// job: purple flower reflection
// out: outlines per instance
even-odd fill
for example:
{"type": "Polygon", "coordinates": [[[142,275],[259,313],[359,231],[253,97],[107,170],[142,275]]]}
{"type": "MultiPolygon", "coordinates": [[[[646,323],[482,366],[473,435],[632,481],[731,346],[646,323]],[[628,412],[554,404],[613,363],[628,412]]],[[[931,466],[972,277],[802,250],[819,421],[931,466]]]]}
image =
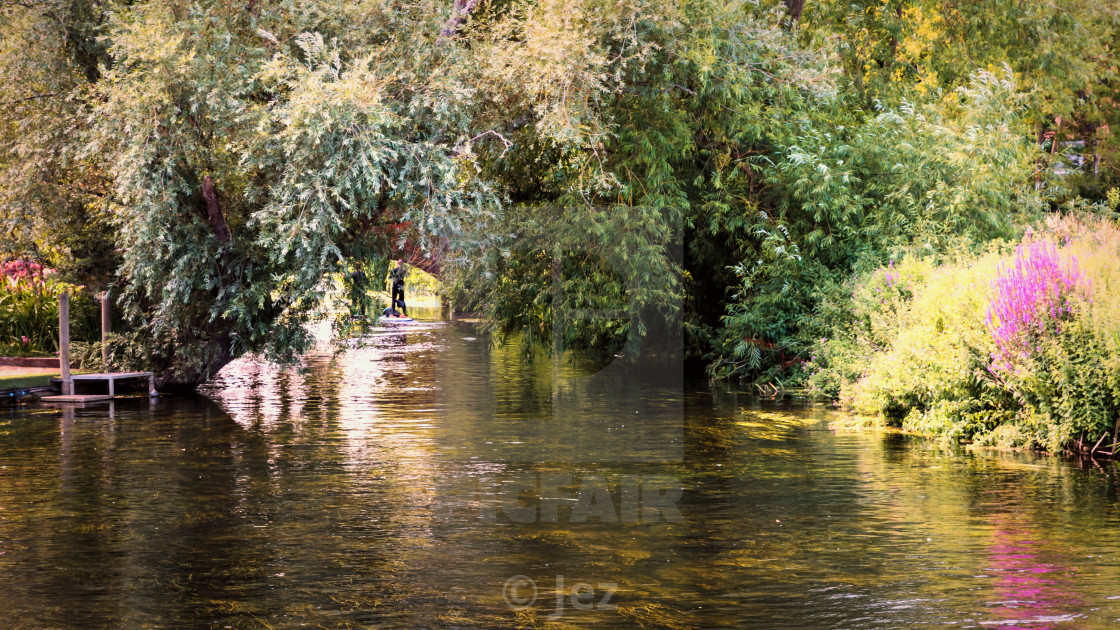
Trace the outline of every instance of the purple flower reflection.
{"type": "Polygon", "coordinates": [[[996,579],[988,611],[996,619],[981,622],[983,627],[1001,630],[1057,630],[1069,626],[1059,625],[1080,616],[1072,611],[1078,610],[1082,604],[1079,594],[1074,591],[1074,569],[1068,565],[1068,559],[1058,551],[1052,543],[1040,537],[1026,526],[1015,515],[995,514],[989,518],[995,528],[990,546],[990,566],[986,571],[996,579]]]}

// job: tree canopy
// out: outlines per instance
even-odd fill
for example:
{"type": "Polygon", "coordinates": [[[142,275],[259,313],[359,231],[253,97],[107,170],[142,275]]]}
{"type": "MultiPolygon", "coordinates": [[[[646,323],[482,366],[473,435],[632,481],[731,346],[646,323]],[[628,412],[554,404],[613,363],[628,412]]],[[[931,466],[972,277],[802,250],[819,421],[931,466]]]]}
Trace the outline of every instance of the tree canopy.
{"type": "Polygon", "coordinates": [[[291,361],[310,343],[307,325],[350,260],[381,262],[403,250],[439,265],[457,301],[483,312],[496,332],[523,332],[542,342],[601,352],[631,352],[664,321],[682,322],[689,352],[717,374],[759,379],[786,371],[816,333],[824,297],[856,269],[907,251],[939,257],[961,246],[1012,235],[1030,220],[1080,195],[1097,200],[1116,184],[1116,43],[1120,11],[1107,3],[1000,0],[982,3],[891,0],[884,2],[675,0],[420,0],[231,2],[227,0],[0,0],[0,221],[5,231],[0,256],[48,261],[74,280],[116,289],[135,335],[169,382],[196,383],[246,351],[291,361]],[[1073,175],[1054,176],[1058,163],[1081,165],[1073,175]]]}

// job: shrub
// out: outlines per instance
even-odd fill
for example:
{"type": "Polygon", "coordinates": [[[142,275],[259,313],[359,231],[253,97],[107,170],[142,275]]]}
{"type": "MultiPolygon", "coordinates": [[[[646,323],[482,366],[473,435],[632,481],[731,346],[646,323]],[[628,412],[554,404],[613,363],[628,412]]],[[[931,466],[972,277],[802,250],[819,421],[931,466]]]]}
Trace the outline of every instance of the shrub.
{"type": "Polygon", "coordinates": [[[995,373],[1001,385],[1017,399],[1022,409],[1017,419],[1022,425],[1022,431],[1050,450],[1057,450],[1076,441],[1081,448],[1091,447],[1100,442],[1103,449],[1112,450],[1120,417],[1120,307],[1111,296],[1120,285],[1120,228],[1108,220],[1092,218],[1078,220],[1054,218],[1046,226],[1051,237],[1063,243],[1064,267],[1054,268],[1056,250],[1051,251],[1045,267],[1049,276],[1050,292],[1036,302],[1032,323],[1019,331],[1009,357],[995,373]],[[1102,299],[1093,299],[1090,287],[1098,291],[1102,299]]]}
{"type": "Polygon", "coordinates": [[[937,427],[940,434],[966,435],[985,423],[985,412],[990,406],[985,402],[990,393],[981,373],[992,346],[980,316],[987,304],[984,277],[999,255],[994,253],[939,267],[919,260],[901,265],[902,273],[909,276],[906,292],[883,304],[894,314],[879,317],[879,344],[871,354],[860,378],[847,384],[841,394],[849,406],[863,413],[879,415],[889,423],[912,430],[937,427]],[[964,400],[978,401],[969,407],[953,407],[954,403],[964,400]],[[920,267],[921,273],[908,272],[920,267]]]}
{"type": "Polygon", "coordinates": [[[48,356],[58,352],[58,301],[62,291],[70,292],[71,336],[75,339],[91,339],[96,333],[96,302],[85,288],[57,280],[53,271],[36,263],[17,260],[0,265],[0,356],[48,356]]]}
{"type": "Polygon", "coordinates": [[[1074,317],[1075,299],[1079,293],[1087,294],[1089,282],[1081,273],[1076,256],[1067,256],[1064,262],[1054,245],[1045,241],[1035,241],[1019,245],[1012,265],[1000,265],[992,285],[993,294],[987,313],[986,323],[996,344],[990,368],[994,374],[1008,373],[1035,351],[1041,351],[1040,342],[1060,333],[1062,323],[1074,317]]]}
{"type": "Polygon", "coordinates": [[[87,370],[98,370],[131,372],[136,371],[153,371],[166,358],[160,354],[160,344],[153,344],[146,331],[135,331],[112,333],[107,336],[108,360],[107,366],[102,360],[102,345],[100,341],[73,343],[71,349],[71,367],[87,370]]]}
{"type": "Polygon", "coordinates": [[[839,398],[847,407],[904,429],[949,439],[972,439],[980,444],[1018,447],[1039,446],[1055,451],[1070,447],[1113,449],[1120,410],[1120,303],[1104,298],[1120,287],[1120,228],[1105,219],[1049,219],[1040,235],[1029,236],[1013,253],[996,244],[989,253],[935,267],[914,259],[855,277],[846,319],[837,320],[831,338],[820,340],[813,352],[819,358],[809,382],[822,392],[839,398]],[[1103,298],[1094,301],[1090,286],[1103,298]]]}

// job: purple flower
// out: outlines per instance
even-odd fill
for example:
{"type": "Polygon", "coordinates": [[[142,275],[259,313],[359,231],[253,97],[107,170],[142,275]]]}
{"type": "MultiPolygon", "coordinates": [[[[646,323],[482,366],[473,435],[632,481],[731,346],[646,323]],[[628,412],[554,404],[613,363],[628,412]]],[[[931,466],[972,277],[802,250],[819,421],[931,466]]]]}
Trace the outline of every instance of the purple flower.
{"type": "Polygon", "coordinates": [[[1061,329],[1057,323],[1075,314],[1073,299],[1075,294],[1088,296],[1089,287],[1080,270],[1077,259],[1071,256],[1063,261],[1056,248],[1045,242],[1028,242],[1018,247],[1013,264],[998,267],[996,279],[992,283],[993,296],[985,320],[987,326],[996,344],[999,357],[993,357],[993,367],[1010,371],[1012,361],[1028,358],[1028,351],[1041,348],[1041,344],[1031,343],[1047,335],[1060,333],[1061,329]]]}

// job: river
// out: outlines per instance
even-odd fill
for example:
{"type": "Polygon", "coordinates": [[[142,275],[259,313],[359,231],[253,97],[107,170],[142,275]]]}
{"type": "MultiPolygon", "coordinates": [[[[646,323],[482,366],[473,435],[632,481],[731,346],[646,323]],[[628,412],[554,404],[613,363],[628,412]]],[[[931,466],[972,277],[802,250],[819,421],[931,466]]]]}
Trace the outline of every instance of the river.
{"type": "Polygon", "coordinates": [[[323,347],[308,356],[303,369],[280,370],[242,358],[196,396],[129,398],[73,410],[34,405],[0,412],[0,628],[460,628],[1114,628],[1120,621],[1120,503],[1113,468],[1035,455],[961,451],[901,435],[834,430],[839,413],[820,405],[768,402],[658,366],[589,366],[538,358],[528,364],[516,343],[496,348],[468,322],[435,321],[375,329],[340,356],[323,347]]]}

